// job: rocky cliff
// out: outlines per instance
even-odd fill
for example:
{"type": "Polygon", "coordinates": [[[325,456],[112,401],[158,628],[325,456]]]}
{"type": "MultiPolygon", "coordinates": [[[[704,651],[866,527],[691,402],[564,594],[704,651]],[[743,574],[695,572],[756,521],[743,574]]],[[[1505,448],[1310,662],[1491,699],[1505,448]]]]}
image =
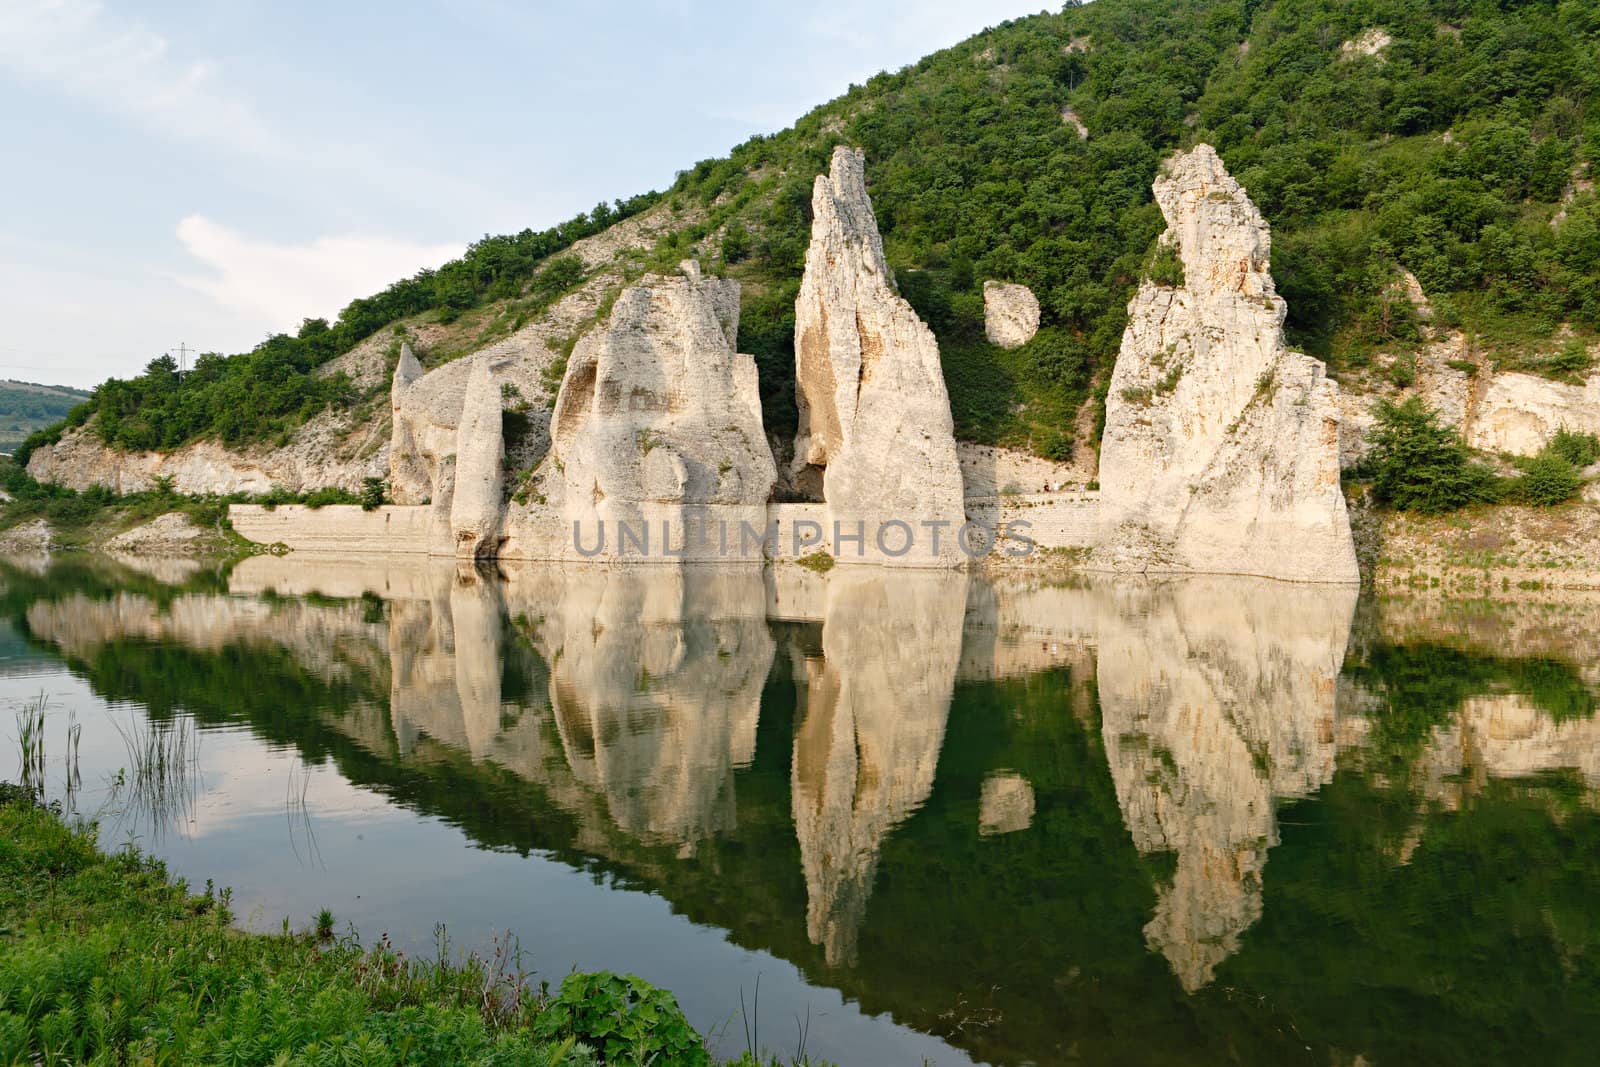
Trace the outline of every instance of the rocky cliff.
{"type": "MultiPolygon", "coordinates": [[[[950,408],[935,336],[894,289],[866,185],[862,152],[840,146],[834,150],[829,174],[817,176],[813,190],[813,226],[796,312],[796,360],[799,425],[794,459],[798,481],[819,488],[831,520],[851,532],[861,524],[867,530],[864,555],[842,552],[839,561],[896,562],[877,550],[874,533],[885,523],[898,519],[920,535],[921,522],[948,522],[952,533],[964,519],[962,477],[956,454],[950,408]]],[[[940,555],[957,558],[953,537],[946,537],[939,554],[931,552],[931,542],[920,542],[901,562],[929,563],[940,555]]]]}
{"type": "Polygon", "coordinates": [[[325,412],[303,425],[291,441],[283,446],[260,444],[231,449],[216,441],[200,441],[169,452],[116,450],[103,443],[90,425],[68,430],[57,443],[36,448],[29,460],[27,472],[38,480],[82,491],[98,484],[124,494],[155,489],[158,479],[171,478],[174,491],[192,495],[247,493],[266,494],[276,486],[298,493],[329,487],[358,492],[365,478],[387,475],[389,449],[381,426],[354,426],[343,413],[325,412]]]}
{"type": "Polygon", "coordinates": [[[454,488],[451,501],[450,532],[457,557],[495,556],[499,546],[498,535],[504,510],[504,462],[503,421],[500,385],[488,360],[479,360],[470,372],[457,433],[454,488]]]}
{"type": "MultiPolygon", "coordinates": [[[[620,551],[620,524],[661,537],[664,522],[671,524],[671,549],[684,548],[684,531],[710,509],[731,509],[729,517],[761,525],[777,471],[764,433],[754,359],[736,351],[740,291],[736,282],[701,276],[698,266],[688,261],[679,277],[649,276],[621,293],[608,319],[576,344],[552,413],[552,449],[530,483],[541,499],[515,511],[508,521],[524,533],[520,549],[535,557],[573,539],[574,523],[590,549],[605,530],[604,556],[620,551]]],[[[638,554],[662,556],[662,544],[638,554]]]]}
{"type": "Polygon", "coordinates": [[[1286,350],[1282,328],[1286,310],[1270,276],[1270,233],[1258,210],[1208,145],[1173,158],[1153,188],[1169,228],[1160,238],[1156,256],[1167,261],[1164,281],[1145,280],[1132,303],[1108,398],[1100,477],[1104,539],[1095,561],[1115,570],[1235,573],[1304,581],[1355,582],[1359,576],[1340,480],[1338,390],[1317,360],[1286,350]]]}

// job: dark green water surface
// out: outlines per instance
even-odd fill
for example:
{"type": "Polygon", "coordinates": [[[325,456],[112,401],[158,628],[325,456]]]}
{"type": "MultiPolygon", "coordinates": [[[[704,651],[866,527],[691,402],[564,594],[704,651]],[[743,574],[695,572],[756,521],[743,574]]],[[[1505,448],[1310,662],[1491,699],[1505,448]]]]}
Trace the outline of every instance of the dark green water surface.
{"type": "Polygon", "coordinates": [[[1217,578],[1139,584],[848,571],[589,570],[316,560],[254,558],[227,572],[70,558],[0,562],[0,699],[14,709],[46,697],[49,792],[102,823],[107,848],[132,839],[193,881],[231,885],[242,925],[306,925],[323,906],[361,934],[432,952],[439,922],[461,950],[510,933],[552,985],[571,968],[630,970],[675,991],[694,1024],[735,1055],[755,1022],[761,1046],[854,1063],[1591,1063],[1600,1042],[1600,605],[1486,604],[1360,597],[1353,591],[1217,578]],[[83,726],[74,780],[66,737],[83,726]]]}

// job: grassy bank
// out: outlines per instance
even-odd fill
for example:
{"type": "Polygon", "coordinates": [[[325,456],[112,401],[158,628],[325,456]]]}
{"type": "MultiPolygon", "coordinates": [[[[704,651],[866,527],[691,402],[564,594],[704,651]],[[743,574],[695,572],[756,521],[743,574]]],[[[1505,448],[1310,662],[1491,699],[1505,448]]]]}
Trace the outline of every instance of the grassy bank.
{"type": "MultiPolygon", "coordinates": [[[[193,894],[158,862],[131,851],[101,853],[92,828],[74,827],[16,786],[0,783],[0,1064],[365,1064],[567,1065],[604,1063],[710,1064],[711,1058],[670,995],[635,978],[601,973],[567,975],[558,991],[530,984],[514,945],[456,959],[443,946],[436,960],[410,959],[385,942],[363,949],[353,937],[334,938],[332,917],[324,913],[307,933],[251,934],[232,928],[228,891],[193,894]]],[[[748,1053],[738,1063],[756,1064],[748,1053]]]]}

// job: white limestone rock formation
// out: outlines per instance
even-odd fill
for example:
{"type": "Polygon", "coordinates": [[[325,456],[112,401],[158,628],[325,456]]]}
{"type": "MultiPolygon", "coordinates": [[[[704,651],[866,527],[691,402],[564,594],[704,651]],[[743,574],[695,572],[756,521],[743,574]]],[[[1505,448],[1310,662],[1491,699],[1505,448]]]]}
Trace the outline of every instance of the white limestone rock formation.
{"type": "Polygon", "coordinates": [[[498,547],[498,534],[504,509],[503,474],[504,451],[500,392],[487,361],[478,361],[471,371],[458,427],[455,454],[455,485],[451,503],[450,524],[457,557],[492,556],[498,547]]]}
{"type": "Polygon", "coordinates": [[[990,342],[1006,349],[1015,349],[1027,343],[1038,332],[1040,321],[1040,305],[1035,295],[1026,285],[989,280],[984,283],[985,331],[990,342]]]}
{"type": "Polygon", "coordinates": [[[1129,321],[1111,382],[1101,457],[1102,543],[1096,551],[1095,564],[1113,570],[1228,573],[1317,582],[1357,582],[1358,571],[1340,478],[1339,390],[1316,359],[1286,350],[1282,328],[1286,310],[1269,273],[1270,235],[1266,222],[1210,146],[1203,144],[1171,161],[1153,188],[1169,227],[1160,242],[1182,264],[1183,280],[1176,288],[1144,280],[1129,307],[1129,321]]]}
{"type": "Polygon", "coordinates": [[[797,398],[800,419],[794,459],[797,482],[814,488],[818,477],[831,520],[848,533],[866,527],[865,552],[844,551],[838,561],[935,565],[960,560],[953,536],[946,536],[933,554],[932,538],[918,528],[923,521],[949,522],[952,534],[964,520],[962,478],[956,454],[950,407],[934,335],[894,289],[866,187],[862,152],[840,146],[834,150],[830,173],[816,178],[813,195],[814,223],[796,313],[797,398]],[[877,551],[875,531],[890,519],[906,523],[920,535],[910,554],[891,558],[877,551]]]}
{"type": "Polygon", "coordinates": [[[390,470],[391,492],[397,504],[414,504],[439,496],[439,487],[449,488],[449,468],[470,382],[479,364],[487,364],[496,389],[497,403],[507,406],[500,392],[527,405],[528,428],[517,454],[530,465],[545,456],[548,446],[548,419],[538,402],[546,393],[541,377],[545,361],[529,356],[523,343],[501,342],[426,372],[408,345],[404,343],[391,385],[392,429],[390,470]]]}
{"type": "Polygon", "coordinates": [[[736,352],[740,289],[735,281],[703,277],[691,261],[677,278],[649,275],[620,295],[608,320],[580,340],[571,356],[553,413],[551,453],[535,476],[546,522],[529,521],[529,541],[555,540],[571,548],[574,522],[580,525],[585,548],[593,548],[602,522],[607,536],[603,558],[619,554],[618,523],[651,531],[652,545],[642,556],[662,558],[661,523],[671,523],[673,553],[691,547],[682,542],[685,528],[704,529],[707,523],[748,521],[759,530],[765,523],[765,506],[777,476],[763,428],[754,357],[736,352]]]}
{"type": "MultiPolygon", "coordinates": [[[[453,442],[453,433],[444,432],[445,428],[430,420],[418,417],[420,413],[412,410],[410,388],[424,376],[424,370],[408,343],[403,342],[398,362],[392,378],[390,398],[391,402],[390,494],[399,504],[417,504],[432,497],[435,485],[430,457],[443,456],[453,442]]],[[[449,428],[452,432],[455,423],[451,420],[449,428]]]]}
{"type": "Polygon", "coordinates": [[[143,556],[181,556],[193,554],[197,549],[196,543],[205,532],[193,523],[185,513],[171,512],[112,537],[106,543],[105,547],[109,552],[143,556]]]}
{"type": "Polygon", "coordinates": [[[38,518],[0,532],[0,553],[25,553],[48,552],[54,547],[53,533],[47,521],[43,518],[38,518]]]}
{"type": "Polygon", "coordinates": [[[1468,444],[1487,451],[1527,455],[1535,455],[1562,429],[1585,433],[1600,433],[1600,374],[1594,374],[1581,384],[1569,384],[1519,372],[1500,372],[1489,377],[1467,431],[1468,444]]]}

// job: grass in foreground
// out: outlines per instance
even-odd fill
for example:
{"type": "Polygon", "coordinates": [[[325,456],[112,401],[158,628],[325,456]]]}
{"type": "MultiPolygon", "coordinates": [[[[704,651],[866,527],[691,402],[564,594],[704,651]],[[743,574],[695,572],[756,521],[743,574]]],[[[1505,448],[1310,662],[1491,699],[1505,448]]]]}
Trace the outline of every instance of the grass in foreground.
{"type": "Polygon", "coordinates": [[[434,1065],[710,1064],[710,1056],[670,994],[629,975],[570,974],[556,994],[529,986],[514,948],[503,944],[491,955],[452,960],[443,939],[438,960],[411,960],[385,942],[364,950],[352,938],[334,940],[327,914],[311,934],[251,935],[231,927],[227,892],[193,895],[156,861],[129,850],[110,855],[99,851],[93,828],[74,828],[19,787],[0,783],[0,1064],[434,1065]]]}

